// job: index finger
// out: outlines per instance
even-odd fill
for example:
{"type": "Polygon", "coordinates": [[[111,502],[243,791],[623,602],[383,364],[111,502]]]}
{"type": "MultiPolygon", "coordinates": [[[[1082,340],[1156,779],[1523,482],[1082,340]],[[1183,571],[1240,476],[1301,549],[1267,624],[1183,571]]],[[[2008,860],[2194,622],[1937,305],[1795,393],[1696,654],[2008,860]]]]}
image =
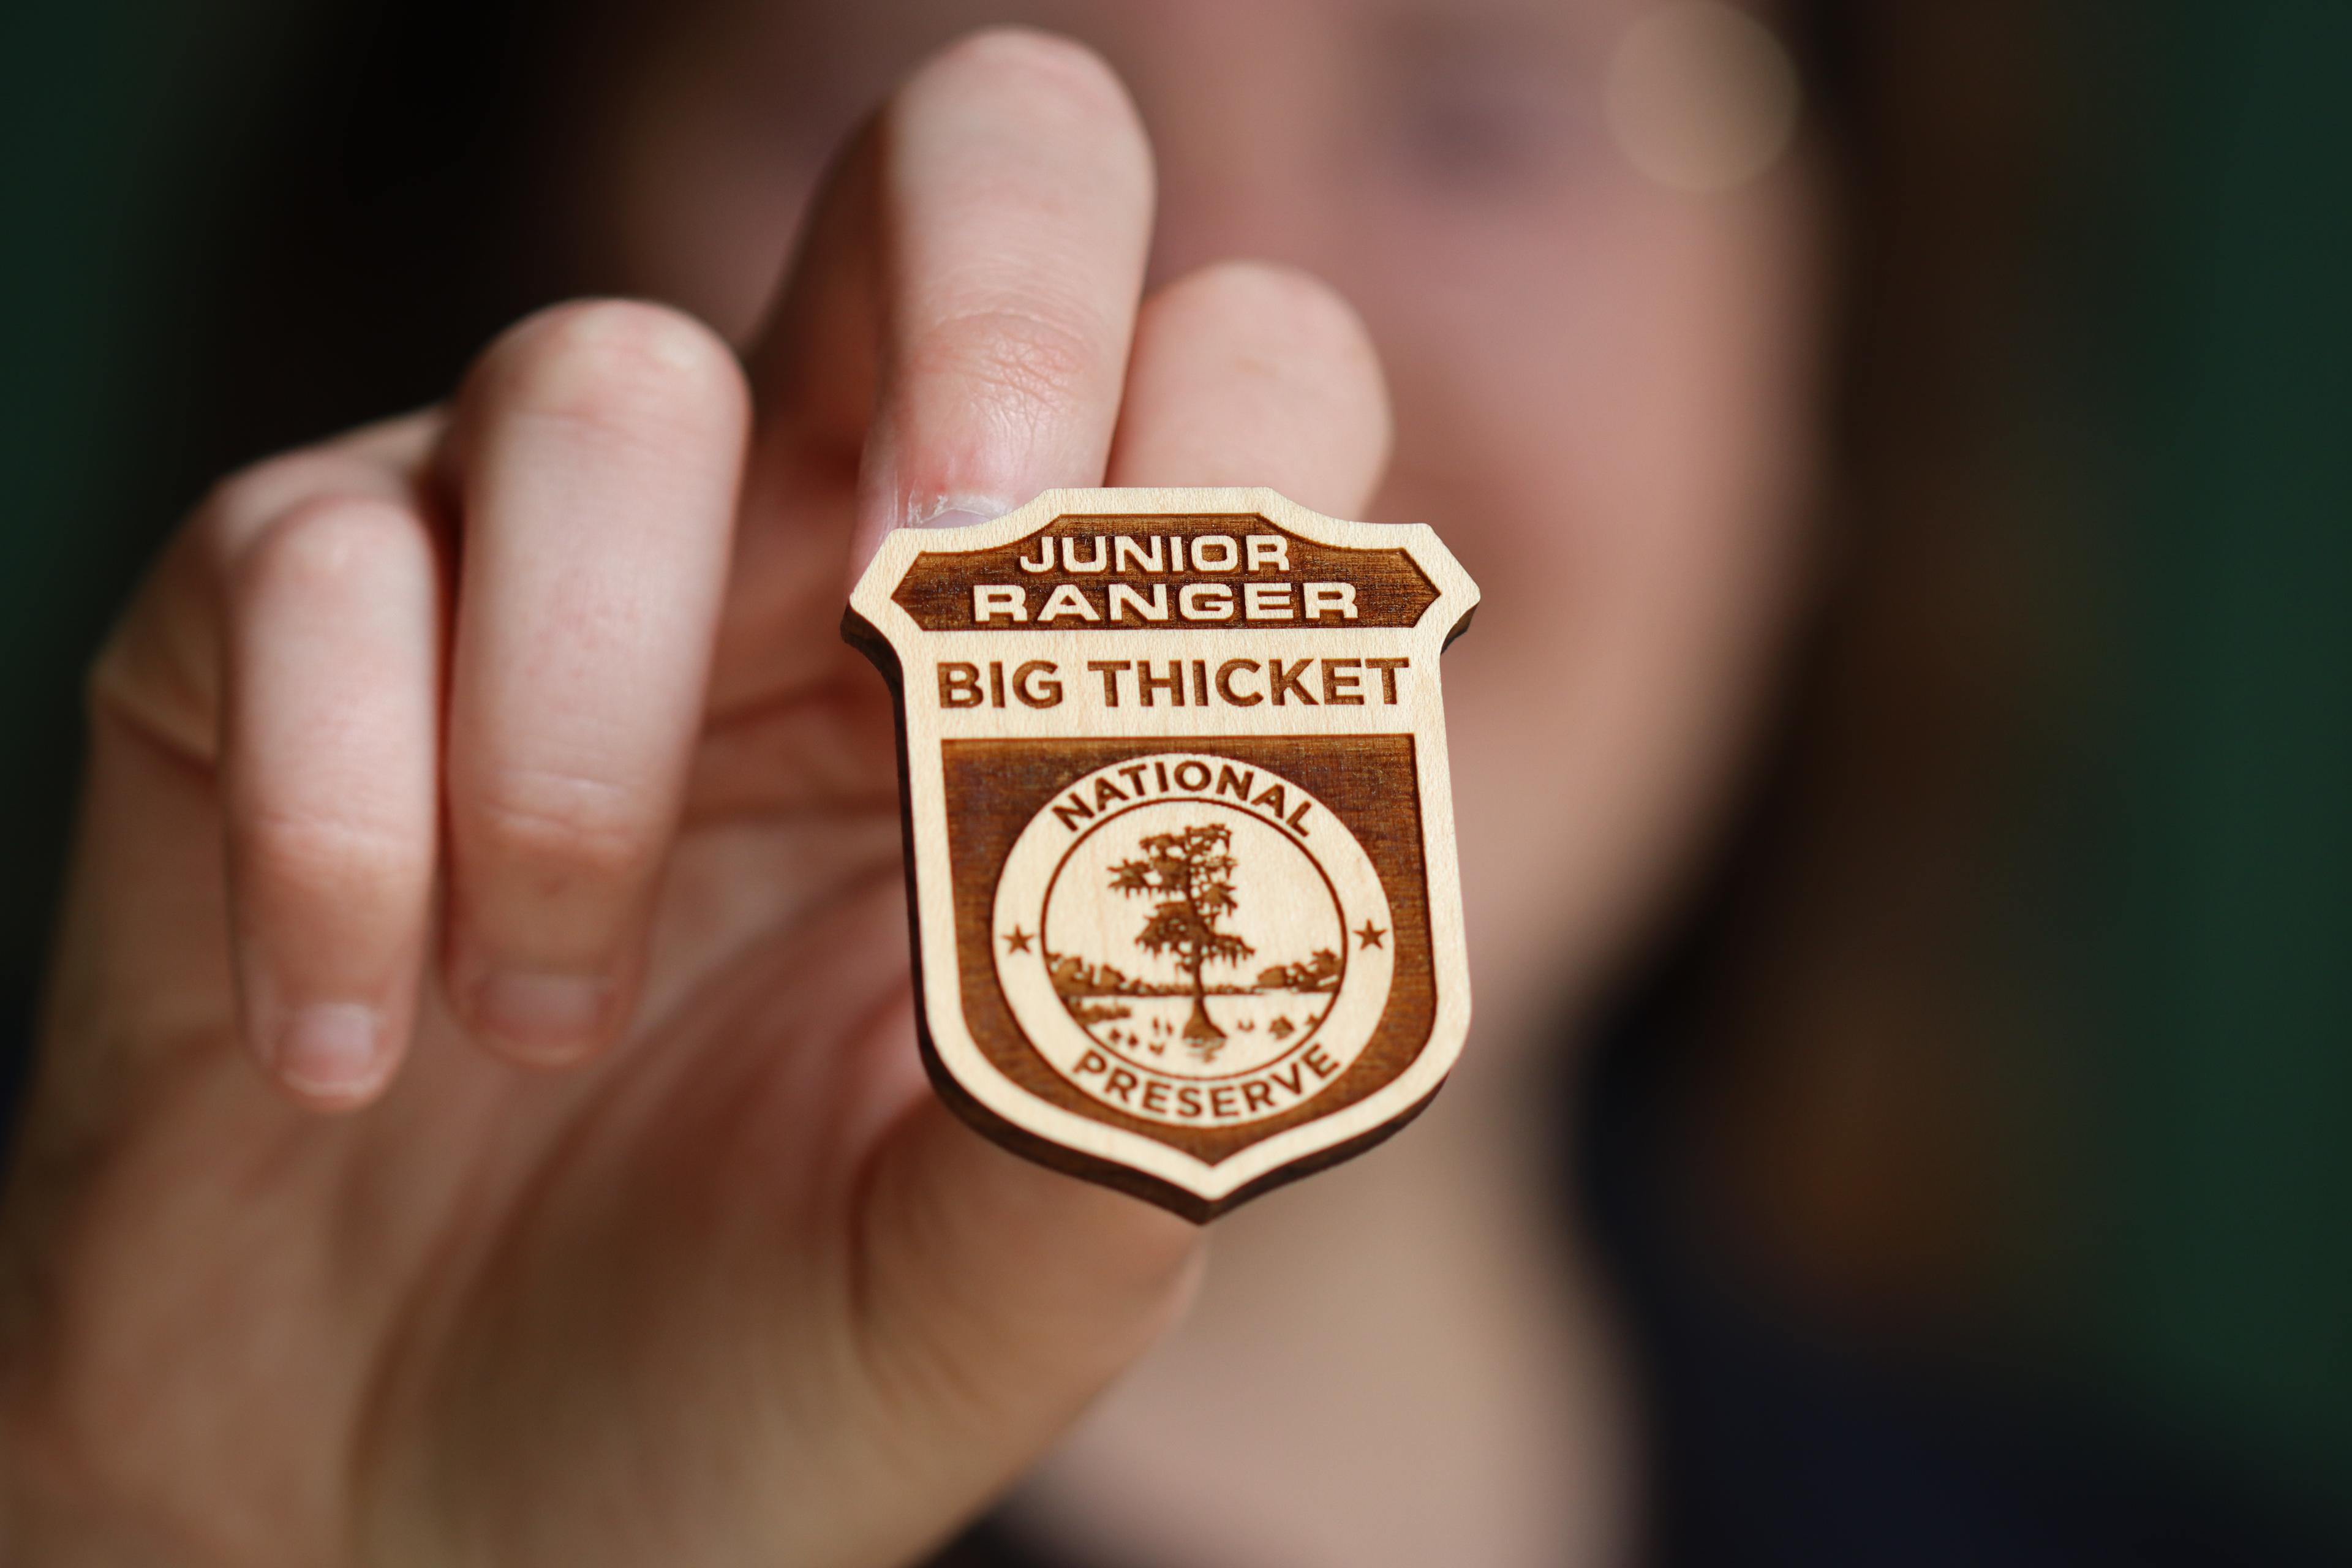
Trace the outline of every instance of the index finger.
{"type": "MultiPolygon", "coordinates": [[[[1007,29],[978,33],[938,55],[912,75],[838,167],[767,343],[754,357],[761,394],[783,406],[764,432],[756,468],[792,468],[791,447],[863,437],[849,566],[854,575],[892,527],[979,521],[1011,510],[1045,488],[1098,483],[1108,457],[1148,251],[1154,182],[1148,142],[1126,90],[1101,59],[1078,46],[1041,33],[1007,29]],[[842,390],[874,388],[870,406],[844,406],[842,390]]],[[[754,481],[752,496],[777,492],[754,481]]]]}

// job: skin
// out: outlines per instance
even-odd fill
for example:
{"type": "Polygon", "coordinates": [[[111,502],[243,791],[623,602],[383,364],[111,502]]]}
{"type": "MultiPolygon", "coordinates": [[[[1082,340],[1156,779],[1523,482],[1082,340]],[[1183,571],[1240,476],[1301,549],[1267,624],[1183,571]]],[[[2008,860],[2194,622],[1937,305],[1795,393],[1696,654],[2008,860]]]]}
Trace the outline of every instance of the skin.
{"type": "Polygon", "coordinates": [[[1794,573],[1806,218],[1791,189],[1679,205],[1547,153],[1435,215],[1407,165],[1333,177],[1321,161],[1361,86],[1328,69],[1370,8],[1307,3],[1257,10],[1266,47],[1219,69],[1216,5],[1129,5],[1074,15],[1136,89],[1094,53],[1034,32],[974,35],[919,66],[822,183],[823,106],[780,147],[751,145],[726,109],[820,58],[835,89],[898,65],[842,11],[711,8],[672,35],[610,108],[600,237],[643,290],[688,308],[588,301],[535,315],[491,343],[446,404],[262,464],[223,483],[160,562],[91,679],[93,751],[36,1095],[0,1221],[0,1554],[26,1563],[891,1563],[915,1557],[1008,1488],[1177,1317],[1199,1279],[1201,1235],[1155,1209],[1014,1161],[961,1128],[929,1095],[911,1045],[887,699],[835,629],[844,590],[887,529],[993,514],[1051,485],[1267,483],[1325,512],[1439,520],[1488,595],[1447,672],[1484,1049],[1424,1122],[1376,1157],[1256,1205],[1226,1228],[1204,1310],[1046,1466],[1023,1507],[1066,1541],[1151,1541],[1154,1561],[1335,1563],[1556,1561],[1612,1550],[1621,1493],[1603,1332],[1539,1203],[1525,1101],[1541,1022],[1590,988],[1663,897],[1724,778],[1794,573]],[[771,310],[760,306],[801,209],[805,231],[771,310]],[[1387,360],[1405,434],[1391,469],[1387,360]]]}
{"type": "MultiPolygon", "coordinates": [[[[1160,169],[1150,276],[1164,280],[1218,256],[1265,257],[1327,279],[1364,313],[1397,405],[1395,454],[1366,516],[1435,522],[1486,589],[1475,630],[1447,653],[1447,704],[1477,1012],[1470,1049],[1435,1107],[1394,1143],[1219,1222],[1203,1295],[1185,1323],[1093,1410],[1015,1499],[1020,1522],[1079,1560],[1223,1568],[1616,1562],[1627,1553],[1635,1426],[1605,1296],[1561,1211],[1558,1062],[1589,999],[1672,900],[1731,785],[1802,579],[1823,204],[1801,155],[1733,192],[1685,198],[1638,176],[1610,135],[1597,100],[1612,50],[1650,7],[1632,0],[1086,0],[1026,12],[1100,48],[1136,94],[1160,169]]],[[[782,241],[838,121],[926,36],[947,37],[983,14],[962,0],[911,0],[887,8],[747,4],[710,6],[630,78],[586,183],[604,194],[586,222],[635,287],[688,302],[709,321],[749,323],[768,287],[755,258],[782,241]]]]}

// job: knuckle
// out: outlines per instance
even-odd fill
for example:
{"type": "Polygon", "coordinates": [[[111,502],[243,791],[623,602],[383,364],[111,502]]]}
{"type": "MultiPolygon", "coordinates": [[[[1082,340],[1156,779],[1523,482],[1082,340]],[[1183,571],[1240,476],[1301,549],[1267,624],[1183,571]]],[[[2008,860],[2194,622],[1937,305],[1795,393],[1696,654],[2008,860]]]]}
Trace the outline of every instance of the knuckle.
{"type": "Polygon", "coordinates": [[[235,471],[215,483],[195,509],[195,527],[224,554],[231,555],[289,510],[317,496],[365,489],[350,456],[322,448],[308,448],[266,458],[235,471]]]}
{"type": "Polygon", "coordinates": [[[1377,384],[1381,374],[1376,346],[1360,316],[1342,294],[1314,275],[1294,268],[1256,261],[1213,263],[1170,284],[1161,307],[1170,323],[1162,329],[1191,343],[1247,345],[1253,359],[1283,369],[1289,376],[1326,380],[1335,374],[1377,384]]]}
{"type": "Polygon", "coordinates": [[[597,880],[625,880],[656,858],[663,836],[663,815],[650,809],[635,791],[604,780],[544,771],[509,771],[474,791],[465,808],[470,847],[501,865],[556,868],[597,880]]]}
{"type": "Polygon", "coordinates": [[[500,395],[531,415],[583,425],[606,437],[676,427],[730,413],[748,400],[732,351],[709,328],[683,312],[660,305],[623,299],[568,302],[539,312],[511,330],[492,350],[486,367],[500,395]]]}
{"type": "Polygon", "coordinates": [[[254,813],[237,825],[236,835],[243,882],[280,893],[290,890],[320,902],[381,899],[387,889],[407,889],[424,883],[431,874],[431,849],[426,836],[358,818],[278,811],[254,813]]]}
{"type": "Polygon", "coordinates": [[[379,496],[331,492],[309,496],[285,510],[253,539],[238,561],[232,581],[236,596],[248,600],[256,596],[342,597],[380,588],[388,568],[429,550],[420,524],[407,510],[379,496]]]}
{"type": "Polygon", "coordinates": [[[1086,329],[1046,309],[1009,303],[959,311],[935,323],[912,353],[908,368],[919,381],[937,377],[964,396],[975,395],[1002,405],[998,411],[1021,424],[1049,416],[1098,390],[1095,384],[1108,378],[1108,364],[1086,329]]]}
{"type": "Polygon", "coordinates": [[[1293,338],[1349,353],[1370,353],[1370,337],[1359,313],[1339,290],[1316,275],[1297,268],[1257,260],[1236,259],[1213,263],[1192,276],[1192,281],[1224,308],[1240,311],[1293,338]]]}
{"type": "Polygon", "coordinates": [[[1387,384],[1376,344],[1360,315],[1343,295],[1309,272],[1264,262],[1223,262],[1204,268],[1170,285],[1151,331],[1161,344],[1178,343],[1189,356],[1209,355],[1222,363],[1223,374],[1242,374],[1277,389],[1293,406],[1318,411],[1325,429],[1369,435],[1376,447],[1385,448],[1392,421],[1387,384]]]}

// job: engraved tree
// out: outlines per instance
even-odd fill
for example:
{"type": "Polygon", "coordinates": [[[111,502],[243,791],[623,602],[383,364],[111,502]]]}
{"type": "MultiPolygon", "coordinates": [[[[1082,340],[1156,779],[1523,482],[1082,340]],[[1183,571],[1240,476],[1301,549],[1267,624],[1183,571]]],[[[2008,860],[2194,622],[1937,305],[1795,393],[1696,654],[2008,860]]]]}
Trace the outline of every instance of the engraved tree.
{"type": "Polygon", "coordinates": [[[1225,1037],[1207,1015],[1203,968],[1210,963],[1237,964],[1255,952],[1251,945],[1218,924],[1238,908],[1232,879],[1237,864],[1230,850],[1230,832],[1224,826],[1204,825],[1143,837],[1139,846],[1143,858],[1118,862],[1109,868],[1112,888],[1124,896],[1154,899],[1153,910],[1135,941],[1149,954],[1172,953],[1189,979],[1193,1008],[1181,1034],[1206,1058],[1213,1056],[1225,1037]]]}

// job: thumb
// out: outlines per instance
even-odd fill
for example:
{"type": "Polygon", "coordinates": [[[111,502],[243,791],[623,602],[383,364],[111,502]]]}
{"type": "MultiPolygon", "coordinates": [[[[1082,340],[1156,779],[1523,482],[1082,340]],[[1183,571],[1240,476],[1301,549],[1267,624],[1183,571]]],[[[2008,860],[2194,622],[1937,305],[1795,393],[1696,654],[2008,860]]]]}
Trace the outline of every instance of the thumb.
{"type": "Polygon", "coordinates": [[[877,1155],[863,1215],[869,1359],[885,1425],[898,1424],[911,1464],[933,1467],[934,1496],[964,1495],[974,1507],[1009,1484],[1074,1420],[1090,1400],[1177,1321],[1195,1292],[1205,1259],[1204,1231],[1144,1201],[1035,1165],[991,1143],[928,1096],[897,1125],[877,1155]]]}

